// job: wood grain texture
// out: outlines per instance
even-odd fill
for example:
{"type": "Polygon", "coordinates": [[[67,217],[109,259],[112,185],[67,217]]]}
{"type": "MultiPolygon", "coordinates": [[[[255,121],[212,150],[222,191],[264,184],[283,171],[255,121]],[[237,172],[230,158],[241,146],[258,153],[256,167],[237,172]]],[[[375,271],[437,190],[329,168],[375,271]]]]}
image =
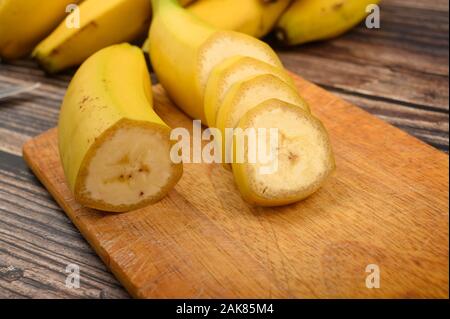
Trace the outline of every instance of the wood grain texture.
{"type": "MultiPolygon", "coordinates": [[[[0,89],[15,85],[37,82],[42,82],[42,87],[38,90],[0,103],[0,298],[123,298],[129,296],[104,265],[40,183],[27,168],[21,157],[22,146],[25,141],[55,126],[60,105],[73,70],[54,76],[47,76],[32,60],[21,60],[10,63],[0,63],[0,89]],[[77,290],[65,288],[65,267],[70,263],[80,264],[82,277],[81,288],[77,290]]],[[[382,0],[381,30],[367,30],[361,25],[342,37],[329,41],[291,48],[275,47],[285,65],[296,73],[409,133],[443,151],[448,153],[448,0],[382,0]]],[[[269,38],[271,45],[277,44],[269,38]]]]}
{"type": "MultiPolygon", "coordinates": [[[[233,183],[232,174],[219,165],[197,164],[185,165],[185,173],[181,181],[166,199],[155,205],[125,214],[106,214],[84,208],[76,203],[66,185],[59,159],[55,128],[24,145],[24,156],[26,161],[102,259],[132,296],[139,298],[242,298],[423,297],[448,297],[448,156],[306,81],[296,77],[299,90],[329,130],[336,155],[338,171],[319,192],[307,200],[287,207],[266,209],[252,207],[243,202],[233,183]],[[380,265],[382,280],[381,289],[365,288],[366,266],[370,264],[380,265]]],[[[155,89],[155,109],[170,126],[192,128],[192,122],[167,99],[162,88],[158,85],[155,89]]]]}

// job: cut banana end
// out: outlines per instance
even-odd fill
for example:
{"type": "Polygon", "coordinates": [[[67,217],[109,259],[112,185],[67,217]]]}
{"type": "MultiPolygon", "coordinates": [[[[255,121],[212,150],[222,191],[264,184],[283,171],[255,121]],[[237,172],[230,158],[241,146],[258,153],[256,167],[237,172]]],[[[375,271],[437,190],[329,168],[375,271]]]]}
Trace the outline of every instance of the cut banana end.
{"type": "Polygon", "coordinates": [[[235,156],[235,161],[232,165],[235,181],[244,199],[250,203],[259,206],[277,206],[291,204],[307,197],[318,190],[335,168],[334,158],[327,132],[320,121],[307,112],[296,106],[277,100],[268,100],[246,114],[239,123],[238,128],[245,130],[249,128],[257,129],[278,129],[278,142],[276,144],[268,132],[265,137],[265,150],[257,149],[258,152],[266,152],[265,156],[258,155],[255,162],[248,156],[249,146],[248,139],[234,138],[233,148],[235,156]],[[243,161],[236,160],[243,157],[243,161]]]}
{"type": "Polygon", "coordinates": [[[269,74],[253,76],[249,79],[234,84],[226,95],[223,103],[219,109],[216,121],[216,126],[222,133],[223,138],[222,145],[222,151],[225,168],[230,168],[229,164],[230,160],[228,155],[232,153],[230,151],[231,145],[231,139],[227,138],[226,129],[232,129],[236,127],[243,116],[249,111],[263,102],[270,99],[277,99],[295,105],[306,112],[310,112],[308,104],[299,96],[297,90],[288,85],[277,77],[269,74]]]}
{"type": "Polygon", "coordinates": [[[172,144],[170,140],[170,131],[167,127],[157,124],[127,120],[122,120],[104,133],[97,140],[91,147],[84,160],[76,182],[74,194],[77,201],[85,206],[111,212],[122,212],[137,209],[156,202],[163,198],[173,187],[181,177],[182,171],[182,166],[173,164],[169,155],[172,144]]]}
{"type": "Polygon", "coordinates": [[[139,48],[126,44],[120,44],[103,49],[91,56],[77,71],[70,84],[61,107],[58,128],[59,152],[67,183],[75,198],[82,205],[104,211],[123,212],[140,208],[161,199],[178,181],[182,173],[182,164],[173,164],[170,157],[171,142],[170,137],[170,129],[153,110],[151,82],[143,53],[139,48]]]}
{"type": "Polygon", "coordinates": [[[257,60],[265,62],[275,67],[282,67],[282,63],[276,53],[272,50],[270,46],[263,42],[255,38],[241,33],[230,31],[217,31],[204,43],[200,49],[200,54],[199,58],[200,64],[200,82],[203,89],[205,89],[207,84],[208,79],[213,69],[219,64],[225,60],[232,57],[241,56],[251,57],[257,60]]]}
{"type": "Polygon", "coordinates": [[[218,110],[228,92],[233,84],[257,75],[270,74],[275,76],[287,84],[295,88],[295,85],[293,80],[283,68],[275,67],[265,62],[249,57],[238,56],[229,58],[216,66],[209,77],[206,86],[204,102],[205,114],[208,126],[213,127],[216,125],[216,119],[218,110]]]}

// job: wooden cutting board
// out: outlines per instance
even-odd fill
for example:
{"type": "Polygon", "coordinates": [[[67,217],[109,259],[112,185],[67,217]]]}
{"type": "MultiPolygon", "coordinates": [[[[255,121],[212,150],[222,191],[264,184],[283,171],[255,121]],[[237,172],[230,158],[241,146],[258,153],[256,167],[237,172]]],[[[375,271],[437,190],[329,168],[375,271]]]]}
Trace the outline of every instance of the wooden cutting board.
{"type": "MultiPolygon", "coordinates": [[[[337,171],[320,191],[305,201],[286,207],[265,209],[251,207],[242,200],[234,185],[232,174],[219,165],[186,164],[184,176],[174,190],[160,203],[137,211],[121,214],[107,214],[82,207],[75,202],[66,185],[58,155],[56,128],[29,141],[24,147],[25,160],[94,249],[133,297],[141,298],[242,298],[427,297],[448,297],[449,255],[448,156],[306,81],[296,77],[299,90],[328,129],[336,155],[337,171]],[[366,266],[376,264],[380,272],[380,288],[368,289],[366,285],[366,266]]],[[[171,103],[160,86],[154,86],[156,110],[171,127],[192,128],[192,122],[171,103]]]]}

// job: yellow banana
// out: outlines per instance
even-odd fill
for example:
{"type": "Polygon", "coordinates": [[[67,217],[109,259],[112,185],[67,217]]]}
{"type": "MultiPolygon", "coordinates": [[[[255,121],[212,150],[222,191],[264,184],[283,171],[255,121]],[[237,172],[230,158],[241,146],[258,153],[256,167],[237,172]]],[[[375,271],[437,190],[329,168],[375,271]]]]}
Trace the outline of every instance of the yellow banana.
{"type": "Polygon", "coordinates": [[[85,206],[105,211],[120,212],[137,209],[161,199],[178,181],[182,173],[182,164],[174,164],[169,157],[172,144],[170,140],[170,129],[158,116],[153,109],[151,82],[147,69],[145,59],[141,50],[128,44],[120,44],[103,49],[92,56],[80,67],[70,84],[62,105],[58,125],[60,154],[67,182],[77,201],[85,206]]]}
{"type": "Polygon", "coordinates": [[[219,63],[232,56],[243,55],[255,58],[275,66],[282,66],[278,57],[268,45],[254,38],[244,34],[231,31],[220,31],[210,26],[185,10],[174,0],[152,0],[154,12],[154,16],[149,36],[151,61],[159,80],[175,103],[189,115],[206,123],[203,105],[204,93],[208,78],[213,68],[219,63]]]}
{"type": "Polygon", "coordinates": [[[189,6],[188,10],[195,15],[206,22],[217,28],[242,32],[259,38],[264,36],[271,30],[278,19],[292,0],[277,0],[273,1],[255,0],[198,0],[197,2],[189,6]]]}
{"type": "MultiPolygon", "coordinates": [[[[241,32],[259,38],[263,37],[270,32],[281,15],[290,4],[291,0],[244,0],[199,0],[188,6],[188,11],[217,29],[230,30],[241,32]]],[[[148,52],[149,48],[148,38],[142,47],[144,52],[148,52]]]]}
{"type": "Polygon", "coordinates": [[[366,9],[370,4],[376,4],[380,2],[379,0],[296,0],[288,9],[280,19],[277,25],[277,29],[276,34],[278,39],[288,45],[295,45],[304,43],[332,38],[341,35],[359,23],[367,16],[366,9]]]}
{"type": "Polygon", "coordinates": [[[0,3],[0,57],[6,59],[14,59],[26,56],[31,52],[35,45],[52,31],[64,18],[66,14],[66,7],[70,4],[76,4],[81,0],[2,0],[0,3]]]}
{"type": "Polygon", "coordinates": [[[80,28],[68,28],[65,23],[60,24],[59,27],[37,46],[32,54],[48,72],[54,73],[69,67],[79,65],[92,54],[101,49],[110,45],[123,42],[132,41],[140,36],[144,35],[150,24],[151,14],[151,4],[149,0],[86,0],[79,6],[79,12],[73,12],[67,19],[73,19],[75,15],[79,14],[80,18],[80,28]]]}

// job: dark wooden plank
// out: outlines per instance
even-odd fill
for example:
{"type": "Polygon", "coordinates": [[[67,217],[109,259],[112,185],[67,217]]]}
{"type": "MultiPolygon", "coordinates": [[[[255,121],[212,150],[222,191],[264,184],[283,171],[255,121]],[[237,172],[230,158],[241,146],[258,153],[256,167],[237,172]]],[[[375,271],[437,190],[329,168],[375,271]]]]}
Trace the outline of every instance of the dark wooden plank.
{"type": "MultiPolygon", "coordinates": [[[[430,13],[417,22],[416,14],[406,15],[397,19],[397,11],[389,12],[389,6],[385,5],[382,12],[382,28],[378,30],[368,30],[362,25],[345,36],[331,41],[306,45],[283,51],[281,55],[285,60],[288,68],[320,85],[345,89],[350,92],[362,93],[371,96],[381,96],[402,102],[408,102],[415,105],[428,107],[443,111],[448,110],[448,12],[437,15],[430,13]],[[408,25],[408,21],[416,21],[414,25],[408,25]],[[438,24],[439,28],[426,28],[438,24]]],[[[401,12],[406,10],[396,9],[401,12]]]]}
{"type": "Polygon", "coordinates": [[[389,123],[402,129],[403,130],[435,147],[448,152],[449,144],[448,136],[449,134],[449,117],[448,113],[425,110],[407,105],[403,105],[391,100],[370,97],[349,93],[343,90],[338,90],[333,88],[329,88],[330,91],[355,105],[359,106],[389,123]]]}
{"type": "Polygon", "coordinates": [[[426,9],[440,11],[448,11],[449,9],[449,4],[448,0],[434,0],[430,1],[416,0],[386,0],[384,1],[401,7],[420,9],[426,9]]]}
{"type": "Polygon", "coordinates": [[[72,224],[26,166],[22,158],[0,151],[0,287],[0,297],[71,298],[84,298],[88,297],[99,298],[122,298],[128,296],[121,286],[111,274],[72,224]],[[81,277],[81,289],[70,289],[65,286],[66,275],[65,270],[68,264],[75,264],[80,267],[81,277]]]}

